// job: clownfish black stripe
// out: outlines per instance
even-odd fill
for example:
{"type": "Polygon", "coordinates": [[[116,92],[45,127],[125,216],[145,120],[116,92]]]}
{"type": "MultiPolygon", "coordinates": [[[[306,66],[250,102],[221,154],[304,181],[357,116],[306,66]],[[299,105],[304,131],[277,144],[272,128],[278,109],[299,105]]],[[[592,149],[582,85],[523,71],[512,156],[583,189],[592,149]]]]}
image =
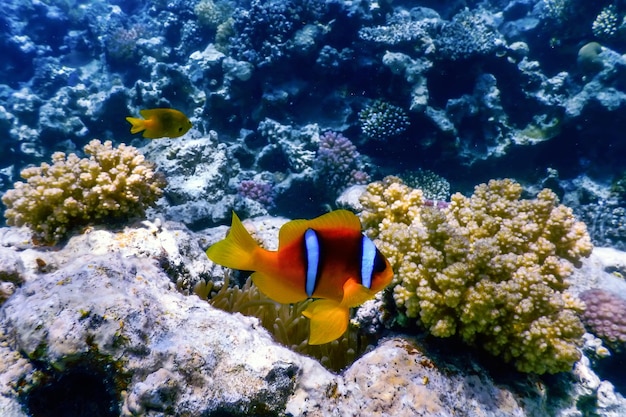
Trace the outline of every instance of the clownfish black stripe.
{"type": "Polygon", "coordinates": [[[320,249],[319,240],[316,232],[312,229],[307,229],[304,235],[305,249],[307,262],[306,267],[305,291],[308,297],[311,297],[315,289],[319,271],[320,249]]]}
{"type": "Polygon", "coordinates": [[[365,287],[369,289],[371,288],[374,269],[375,264],[377,256],[377,249],[373,242],[367,237],[363,235],[362,239],[361,256],[361,284],[365,287]]]}

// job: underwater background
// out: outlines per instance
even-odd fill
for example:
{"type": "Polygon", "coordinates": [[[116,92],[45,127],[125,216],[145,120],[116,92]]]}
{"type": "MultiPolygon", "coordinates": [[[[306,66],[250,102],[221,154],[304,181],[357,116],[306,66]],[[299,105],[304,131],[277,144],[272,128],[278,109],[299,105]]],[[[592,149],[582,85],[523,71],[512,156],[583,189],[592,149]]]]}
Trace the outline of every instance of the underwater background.
{"type": "MultiPolygon", "coordinates": [[[[130,134],[125,118],[146,108],[171,107],[186,113],[195,127],[182,141],[214,134],[225,149],[230,171],[219,186],[205,185],[206,195],[215,188],[232,197],[251,197],[260,204],[249,210],[298,217],[318,215],[345,186],[391,175],[422,177],[423,182],[444,193],[433,197],[446,200],[449,191],[471,192],[474,186],[493,178],[511,177],[529,186],[549,186],[587,222],[595,243],[623,246],[624,157],[623,119],[618,116],[624,104],[622,47],[625,42],[621,2],[579,2],[575,0],[444,2],[353,1],[247,2],[174,0],[143,2],[6,1],[2,18],[2,47],[0,190],[10,189],[24,167],[49,160],[54,151],[79,152],[93,138],[143,146],[148,142],[130,134]]],[[[194,229],[227,222],[228,207],[220,214],[197,207],[198,214],[179,218],[194,229]]],[[[201,204],[171,189],[165,192],[167,211],[179,213],[182,204],[201,204]]],[[[225,197],[204,196],[205,203],[220,204],[225,197]]]]}
{"type": "MultiPolygon", "coordinates": [[[[584,304],[559,299],[551,321],[565,324],[557,338],[582,340],[583,329],[576,316],[588,327],[582,358],[599,375],[597,385],[568,396],[565,381],[585,379],[563,371],[582,357],[572,351],[552,365],[516,362],[509,340],[485,349],[514,367],[489,369],[479,378],[514,385],[519,372],[533,375],[524,383],[552,386],[550,400],[542,387],[527,396],[544,399],[549,408],[520,406],[520,415],[588,415],[617,416],[626,410],[626,374],[615,369],[626,369],[626,319],[611,321],[611,317],[625,317],[626,223],[626,3],[618,0],[486,0],[482,1],[318,0],[162,0],[142,1],[4,0],[0,20],[0,185],[2,250],[29,253],[27,272],[0,275],[13,288],[0,293],[2,303],[33,274],[66,273],[47,251],[69,251],[63,245],[94,223],[117,232],[128,219],[157,221],[156,230],[167,224],[187,246],[163,251],[146,247],[131,254],[155,259],[178,291],[211,300],[220,309],[260,316],[264,327],[295,329],[303,306],[267,313],[250,308],[269,303],[240,274],[234,273],[228,295],[229,277],[182,255],[173,261],[172,253],[202,253],[229,226],[233,210],[243,219],[263,218],[257,236],[277,229],[276,219],[311,218],[343,206],[361,212],[365,231],[390,253],[410,253],[380,226],[390,219],[411,224],[397,213],[382,215],[381,198],[390,205],[439,207],[460,223],[468,218],[464,211],[498,203],[527,220],[542,209],[516,205],[518,198],[571,209],[541,223],[548,229],[560,220],[568,242],[556,254],[577,268],[591,252],[585,241],[611,251],[593,273],[585,262],[573,292],[584,304]],[[101,168],[110,156],[136,174],[118,218],[99,203],[69,206],[52,213],[39,208],[37,201],[59,197],[63,172],[101,172],[77,160],[102,153],[101,168]],[[179,138],[146,139],[132,134],[125,118],[153,108],[173,108],[185,114],[193,127],[179,138]],[[41,174],[45,179],[18,206],[15,184],[41,174]],[[25,224],[35,231],[34,242],[8,231],[25,224]],[[600,401],[604,382],[611,385],[611,402],[600,401]],[[67,171],[48,169],[55,160],[67,171]],[[597,277],[605,273],[612,276],[610,284],[597,277]],[[389,187],[399,194],[390,197],[383,192],[389,187]],[[47,166],[42,173],[23,169],[47,166]],[[37,249],[43,242],[54,249],[37,249]],[[584,284],[585,274],[596,277],[584,284]]],[[[415,323],[418,314],[405,290],[420,294],[419,277],[405,282],[400,278],[373,309],[377,324],[368,336],[349,334],[334,352],[308,351],[297,337],[273,334],[282,344],[317,359],[333,372],[341,372],[387,332],[451,336],[441,321],[415,323]]],[[[98,368],[112,394],[101,402],[114,413],[73,409],[76,415],[185,415],[176,400],[137,399],[134,409],[120,393],[137,380],[108,371],[99,352],[75,372],[15,378],[1,368],[10,385],[32,386],[15,395],[31,416],[47,407],[32,401],[35,382],[79,378],[98,368]],[[126,409],[117,410],[115,404],[126,401],[126,409]]],[[[311,365],[298,364],[275,377],[282,382],[247,402],[194,409],[212,415],[310,415],[290,402],[295,378],[311,365]],[[273,396],[280,396],[279,406],[264,408],[273,396]]],[[[563,292],[570,266],[549,271],[556,279],[544,293],[528,283],[529,298],[542,299],[563,292]]],[[[443,220],[423,215],[422,223],[444,237],[443,220]]],[[[444,339],[430,344],[431,357],[450,353],[444,339]]],[[[539,255],[541,267],[547,263],[534,241],[515,250],[539,255]]],[[[427,404],[431,414],[391,411],[387,415],[450,415],[427,404]]],[[[460,337],[471,346],[482,345],[491,335],[460,337]]],[[[26,354],[34,363],[46,356],[40,344],[26,354]]],[[[503,404],[490,404],[488,415],[508,415],[503,404]]],[[[124,243],[132,252],[141,239],[124,235],[124,243]]],[[[423,240],[420,247],[440,248],[434,238],[423,240]]],[[[494,360],[478,349],[481,366],[494,360]]],[[[86,256],[95,245],[73,250],[86,256]]],[[[11,323],[11,306],[1,317],[11,323]]],[[[523,225],[512,225],[511,230],[529,232],[523,225]]],[[[479,215],[466,224],[482,224],[479,215]]],[[[480,264],[472,274],[484,273],[480,264]]],[[[456,363],[456,370],[472,367],[456,363]]]]}

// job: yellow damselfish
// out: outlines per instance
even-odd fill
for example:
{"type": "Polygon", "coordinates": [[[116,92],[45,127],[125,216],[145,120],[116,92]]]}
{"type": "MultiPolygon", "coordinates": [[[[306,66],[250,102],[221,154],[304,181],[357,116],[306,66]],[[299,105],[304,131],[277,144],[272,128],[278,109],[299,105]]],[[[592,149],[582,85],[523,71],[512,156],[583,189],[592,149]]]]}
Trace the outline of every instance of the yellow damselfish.
{"type": "Polygon", "coordinates": [[[126,120],[131,123],[131,133],[135,134],[143,131],[143,137],[153,139],[166,137],[173,138],[183,136],[192,126],[190,120],[181,112],[177,110],[168,108],[159,108],[155,109],[145,109],[140,111],[142,118],[126,117],[126,120]]]}
{"type": "Polygon", "coordinates": [[[338,338],[347,330],[350,308],[358,306],[370,299],[390,283],[393,275],[390,265],[371,240],[362,234],[360,221],[354,214],[346,210],[337,210],[311,220],[294,220],[285,224],[279,231],[279,247],[277,251],[268,251],[258,246],[234,212],[229,236],[210,247],[206,252],[209,259],[218,264],[234,269],[254,271],[252,279],[256,286],[268,297],[280,303],[294,303],[310,298],[315,299],[302,314],[310,320],[309,344],[321,344],[330,342],[338,338]]]}

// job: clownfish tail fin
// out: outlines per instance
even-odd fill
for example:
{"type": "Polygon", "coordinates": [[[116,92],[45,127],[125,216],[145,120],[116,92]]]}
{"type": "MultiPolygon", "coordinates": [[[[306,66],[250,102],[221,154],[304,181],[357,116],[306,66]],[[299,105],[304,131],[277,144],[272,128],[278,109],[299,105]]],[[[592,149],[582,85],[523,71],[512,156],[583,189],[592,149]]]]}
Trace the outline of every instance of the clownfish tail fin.
{"type": "Polygon", "coordinates": [[[131,117],[126,117],[126,120],[132,125],[131,128],[131,133],[134,134],[143,131],[146,127],[143,119],[131,117]]]}
{"type": "Polygon", "coordinates": [[[320,299],[311,303],[302,314],[306,317],[310,319],[310,332],[308,344],[312,345],[316,345],[328,343],[341,337],[347,329],[349,320],[349,308],[336,301],[325,299],[320,299]]]}
{"type": "Polygon", "coordinates": [[[209,259],[216,263],[229,268],[241,270],[255,270],[255,255],[260,248],[256,242],[245,228],[237,215],[233,211],[231,228],[226,238],[216,243],[207,249],[206,254],[209,259]]]}

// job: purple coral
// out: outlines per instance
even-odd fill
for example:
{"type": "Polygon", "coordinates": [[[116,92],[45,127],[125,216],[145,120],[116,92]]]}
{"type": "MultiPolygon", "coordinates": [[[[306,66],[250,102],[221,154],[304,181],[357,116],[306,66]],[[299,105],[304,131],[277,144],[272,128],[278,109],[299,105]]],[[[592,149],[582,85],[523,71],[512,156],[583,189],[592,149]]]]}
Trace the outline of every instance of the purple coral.
{"type": "Polygon", "coordinates": [[[273,208],[276,194],[272,183],[253,180],[243,180],[237,188],[238,194],[243,197],[256,201],[267,208],[273,208]]]}
{"type": "Polygon", "coordinates": [[[357,184],[364,184],[370,181],[369,175],[362,169],[363,162],[360,154],[353,143],[339,132],[328,131],[321,136],[314,167],[317,171],[317,178],[319,183],[328,189],[334,191],[345,188],[347,186],[357,184]]]}
{"type": "Polygon", "coordinates": [[[589,331],[602,340],[610,348],[616,351],[622,351],[626,346],[626,300],[611,292],[600,289],[593,289],[584,292],[579,296],[586,303],[586,309],[582,316],[582,320],[589,331]]]}

